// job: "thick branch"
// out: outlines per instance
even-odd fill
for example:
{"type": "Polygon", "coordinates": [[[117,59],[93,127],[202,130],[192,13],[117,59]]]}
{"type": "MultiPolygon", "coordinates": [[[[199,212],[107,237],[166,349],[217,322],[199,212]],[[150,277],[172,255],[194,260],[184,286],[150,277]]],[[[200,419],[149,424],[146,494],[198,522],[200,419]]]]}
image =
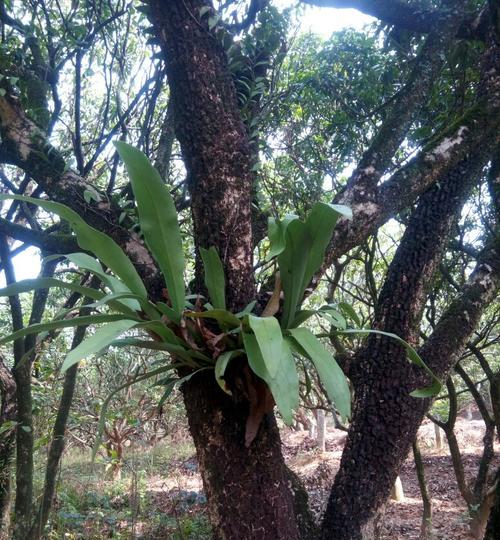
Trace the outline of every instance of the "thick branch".
{"type": "MultiPolygon", "coordinates": [[[[239,309],[254,298],[254,289],[252,265],[251,190],[253,177],[249,141],[239,112],[235,88],[228,68],[225,51],[204,18],[199,17],[200,9],[207,3],[201,0],[150,0],[151,18],[162,45],[174,108],[175,132],[180,143],[188,175],[188,185],[191,196],[196,248],[216,246],[223,262],[227,283],[228,304],[233,309],[239,309]]],[[[201,265],[199,260],[196,269],[198,285],[202,287],[203,282],[201,265]]]]}
{"type": "Polygon", "coordinates": [[[0,217],[0,234],[4,235],[40,248],[51,253],[71,253],[79,250],[75,237],[70,235],[54,235],[21,226],[4,219],[0,217]]]}
{"type": "Polygon", "coordinates": [[[0,97],[0,133],[1,137],[0,154],[0,162],[16,165],[23,170],[49,194],[51,199],[67,205],[74,210],[91,225],[112,237],[126,252],[135,264],[153,296],[161,294],[162,283],[154,261],[145,246],[135,234],[118,225],[119,208],[113,205],[103,194],[101,202],[88,204],[85,200],[84,193],[89,189],[96,191],[94,187],[72,170],[68,169],[64,160],[58,151],[50,145],[44,134],[24,113],[18,100],[13,96],[0,97]]]}
{"type": "MultiPolygon", "coordinates": [[[[446,20],[447,14],[445,10],[430,9],[398,0],[302,0],[302,3],[321,7],[344,8],[351,8],[381,20],[388,24],[394,25],[400,28],[420,33],[428,33],[439,29],[446,20]]],[[[484,35],[484,27],[488,18],[488,10],[484,9],[481,13],[469,15],[460,26],[457,33],[458,38],[477,38],[482,39],[484,35]]]]}

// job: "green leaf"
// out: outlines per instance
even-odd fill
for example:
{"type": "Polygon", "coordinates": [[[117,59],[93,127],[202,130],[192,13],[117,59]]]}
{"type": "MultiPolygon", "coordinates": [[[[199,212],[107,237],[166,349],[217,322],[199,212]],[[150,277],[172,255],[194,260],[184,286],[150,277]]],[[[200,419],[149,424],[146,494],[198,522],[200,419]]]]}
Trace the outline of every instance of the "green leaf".
{"type": "Polygon", "coordinates": [[[254,301],[250,302],[243,310],[235,314],[237,318],[242,318],[245,316],[250,314],[254,308],[257,303],[257,302],[255,299],[254,301]]]}
{"type": "Polygon", "coordinates": [[[348,207],[341,205],[336,205],[318,202],[313,207],[306,221],[306,224],[312,243],[309,254],[301,288],[304,292],[315,273],[320,269],[324,259],[326,249],[332,237],[333,231],[339,218],[343,216],[352,219],[352,212],[348,207]]]}
{"type": "Polygon", "coordinates": [[[230,395],[232,394],[226,387],[224,379],[224,374],[227,367],[230,361],[235,357],[244,354],[244,350],[238,349],[237,350],[227,351],[223,353],[219,356],[217,360],[214,368],[216,381],[224,392],[230,395]]]}
{"type": "Polygon", "coordinates": [[[243,333],[243,341],[249,364],[253,372],[266,382],[272,394],[283,420],[289,425],[293,423],[293,411],[298,407],[299,399],[299,382],[294,360],[287,340],[282,340],[282,345],[279,357],[280,360],[276,377],[272,377],[266,367],[266,362],[263,357],[255,335],[247,333],[243,333]]]}
{"type": "Polygon", "coordinates": [[[280,224],[270,222],[270,229],[269,234],[273,236],[272,244],[275,248],[270,251],[278,254],[278,261],[284,294],[284,303],[281,324],[283,328],[290,328],[295,318],[296,311],[302,300],[305,290],[314,275],[320,268],[324,258],[326,249],[331,239],[334,228],[340,216],[352,217],[351,210],[344,206],[327,204],[320,202],[314,205],[305,223],[292,217],[280,224]]]}
{"type": "Polygon", "coordinates": [[[286,246],[286,241],[285,236],[288,225],[294,220],[298,220],[298,216],[292,214],[284,217],[283,220],[277,220],[271,217],[268,220],[268,236],[270,243],[270,250],[265,260],[269,260],[283,252],[286,246]]]}
{"type": "Polygon", "coordinates": [[[117,337],[134,326],[137,322],[133,320],[123,320],[112,322],[96,330],[94,334],[80,343],[80,344],[69,352],[66,357],[61,368],[61,372],[64,372],[79,361],[93,355],[112,343],[117,337]]]}
{"type": "Polygon", "coordinates": [[[175,335],[173,331],[162,323],[163,322],[156,320],[151,321],[144,321],[137,325],[138,328],[143,328],[154,332],[161,337],[164,342],[169,343],[175,345],[182,345],[183,341],[175,335]]]}
{"type": "Polygon", "coordinates": [[[345,418],[351,417],[351,397],[350,390],[345,375],[331,354],[324,347],[312,332],[306,328],[297,328],[290,330],[291,336],[300,346],[307,356],[313,363],[324,386],[329,399],[334,403],[341,415],[345,418]]]}
{"type": "Polygon", "coordinates": [[[348,329],[336,331],[337,334],[350,334],[361,335],[376,334],[385,336],[395,340],[405,348],[409,359],[412,363],[422,368],[432,379],[432,384],[425,388],[413,390],[410,394],[412,396],[422,398],[434,396],[440,392],[442,388],[442,383],[433,372],[426,364],[414,348],[404,340],[395,334],[378,330],[364,329],[348,329]]]}
{"type": "Polygon", "coordinates": [[[199,9],[199,14],[200,18],[201,18],[209,12],[212,10],[211,6],[207,5],[203,6],[199,9]]]}
{"type": "Polygon", "coordinates": [[[105,297],[105,294],[99,290],[88,287],[81,286],[77,284],[63,281],[53,278],[37,278],[35,279],[27,279],[12,284],[4,288],[0,289],[0,296],[9,296],[40,289],[46,289],[54,287],[67,289],[72,291],[81,293],[84,296],[86,296],[95,300],[99,300],[105,297]]]}
{"type": "MultiPolygon", "coordinates": [[[[73,253],[64,255],[65,258],[80,268],[88,271],[100,278],[103,283],[115,294],[132,294],[132,292],[126,284],[114,276],[107,274],[102,267],[99,261],[92,257],[84,253],[73,253]]],[[[141,309],[140,304],[136,299],[125,299],[121,301],[112,301],[111,307],[119,311],[123,311],[132,315],[141,309]]],[[[143,297],[147,301],[147,297],[143,297]]]]}
{"type": "Polygon", "coordinates": [[[117,300],[130,299],[137,300],[141,308],[148,317],[153,320],[157,320],[161,319],[161,314],[153,304],[141,297],[130,292],[125,292],[121,293],[111,293],[104,296],[98,301],[87,306],[95,308],[104,305],[108,305],[112,308],[118,304],[117,300]]]}
{"type": "Polygon", "coordinates": [[[141,279],[130,260],[112,238],[88,225],[77,213],[65,205],[51,201],[42,200],[18,195],[14,195],[0,194],[0,200],[14,199],[24,201],[38,206],[49,212],[55,213],[60,217],[68,222],[76,235],[79,246],[83,249],[94,253],[99,260],[113,271],[117,276],[121,278],[126,285],[131,291],[140,296],[146,298],[147,292],[141,279]]]}
{"type": "Polygon", "coordinates": [[[283,338],[281,329],[279,323],[275,317],[258,317],[250,314],[248,318],[249,325],[254,333],[267,369],[271,377],[275,377],[280,366],[282,350],[283,338]]]}
{"type": "Polygon", "coordinates": [[[216,320],[223,326],[230,328],[236,328],[240,326],[241,322],[235,315],[228,311],[220,309],[213,309],[211,310],[198,312],[192,311],[185,312],[185,315],[194,318],[207,318],[216,320]]]}
{"type": "Polygon", "coordinates": [[[278,261],[284,297],[283,313],[281,319],[281,327],[288,328],[292,325],[296,312],[298,306],[303,296],[304,291],[302,285],[312,242],[306,224],[298,220],[294,220],[288,226],[286,232],[286,248],[278,256],[278,261]]]}
{"type": "Polygon", "coordinates": [[[155,305],[158,310],[170,320],[176,324],[180,324],[181,316],[179,313],[174,310],[169,306],[163,302],[157,302],[155,305]]]}
{"type": "Polygon", "coordinates": [[[115,146],[127,169],[136,200],[141,228],[148,246],[159,265],[164,276],[173,308],[176,312],[180,313],[184,310],[185,300],[184,269],[184,258],[181,234],[173,199],[163,182],[159,174],[142,152],[122,141],[114,141],[115,146]]]}
{"type": "Polygon", "coordinates": [[[338,307],[343,311],[345,315],[353,321],[357,326],[361,326],[361,322],[360,319],[355,311],[351,305],[345,302],[338,302],[338,307]]]}
{"type": "Polygon", "coordinates": [[[213,246],[208,249],[200,248],[200,253],[203,261],[205,277],[205,282],[210,298],[211,302],[216,309],[226,309],[225,294],[225,279],[223,266],[218,254],[216,248],[213,246]]]}
{"type": "MultiPolygon", "coordinates": [[[[63,328],[81,326],[95,324],[108,323],[118,321],[128,320],[131,318],[125,315],[113,314],[98,314],[86,316],[76,317],[68,319],[57,320],[45,323],[34,324],[10,334],[0,340],[0,345],[26,336],[32,334],[63,328]]],[[[138,319],[133,322],[137,323],[138,319]]]]}
{"type": "Polygon", "coordinates": [[[297,312],[296,313],[296,314],[292,324],[291,323],[291,328],[295,328],[301,325],[302,324],[312,316],[316,314],[317,314],[317,310],[302,310],[297,312]]]}
{"type": "Polygon", "coordinates": [[[325,306],[319,309],[317,313],[321,316],[325,318],[335,327],[341,330],[345,330],[347,326],[347,322],[345,318],[340,312],[333,308],[329,306],[325,306]]]}

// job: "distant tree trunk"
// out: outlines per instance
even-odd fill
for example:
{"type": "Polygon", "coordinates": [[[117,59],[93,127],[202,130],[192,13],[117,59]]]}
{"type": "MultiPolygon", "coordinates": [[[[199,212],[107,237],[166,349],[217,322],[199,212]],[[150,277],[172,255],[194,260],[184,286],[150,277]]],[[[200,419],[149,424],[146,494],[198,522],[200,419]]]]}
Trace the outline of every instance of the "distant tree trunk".
{"type": "Polygon", "coordinates": [[[316,413],[317,423],[317,446],[320,451],[324,452],[326,448],[326,432],[325,411],[322,409],[317,409],[316,413]]]}
{"type": "Polygon", "coordinates": [[[390,495],[391,499],[397,502],[404,502],[405,498],[404,493],[402,482],[400,477],[399,474],[396,478],[395,482],[391,490],[391,494],[390,495]]]}
{"type": "Polygon", "coordinates": [[[435,442],[435,446],[437,449],[441,449],[443,445],[442,436],[442,431],[440,427],[436,424],[434,422],[435,442]]]}
{"type": "Polygon", "coordinates": [[[415,465],[420,490],[423,504],[423,510],[420,534],[420,540],[431,540],[432,534],[432,501],[429,495],[425,475],[425,469],[420,450],[417,440],[415,440],[412,446],[415,465]]]}
{"type": "MultiPolygon", "coordinates": [[[[11,499],[11,488],[12,462],[14,457],[15,441],[15,426],[0,435],[0,540],[8,540],[9,536],[11,499]]],[[[16,418],[16,386],[13,377],[8,368],[0,356],[0,426],[7,422],[15,422],[16,418]]]]}

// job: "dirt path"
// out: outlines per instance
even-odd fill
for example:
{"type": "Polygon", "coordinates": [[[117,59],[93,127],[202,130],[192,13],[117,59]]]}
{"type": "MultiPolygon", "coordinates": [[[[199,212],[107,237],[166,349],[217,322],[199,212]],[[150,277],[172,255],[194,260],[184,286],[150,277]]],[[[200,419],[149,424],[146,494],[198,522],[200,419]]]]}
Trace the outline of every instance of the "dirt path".
{"type": "MultiPolygon", "coordinates": [[[[435,448],[434,425],[427,420],[419,430],[419,442],[425,467],[428,489],[432,498],[434,531],[436,540],[469,540],[467,508],[458,490],[446,440],[443,433],[443,447],[439,449],[435,448]]],[[[326,451],[322,455],[316,448],[315,442],[308,437],[306,432],[289,432],[284,434],[284,449],[287,461],[294,471],[302,477],[309,492],[311,505],[316,515],[320,516],[323,512],[334,477],[338,468],[346,434],[340,431],[332,429],[327,433],[326,451]]],[[[422,512],[422,503],[412,455],[408,457],[400,473],[405,496],[404,502],[390,501],[386,509],[383,524],[383,540],[407,540],[418,539],[422,512]]],[[[468,479],[475,478],[482,450],[482,438],[484,434],[484,423],[479,420],[468,420],[461,418],[457,422],[456,431],[463,457],[465,472],[468,479]]],[[[500,447],[496,447],[496,462],[492,469],[499,463],[498,454],[500,447]]]]}

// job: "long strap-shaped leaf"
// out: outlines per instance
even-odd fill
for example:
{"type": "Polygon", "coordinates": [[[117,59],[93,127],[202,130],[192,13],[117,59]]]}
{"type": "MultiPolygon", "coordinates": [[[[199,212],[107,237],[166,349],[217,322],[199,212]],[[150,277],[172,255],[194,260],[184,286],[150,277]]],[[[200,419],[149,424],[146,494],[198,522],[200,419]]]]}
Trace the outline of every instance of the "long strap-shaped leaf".
{"type": "Polygon", "coordinates": [[[112,238],[94,228],[89,225],[74,211],[63,204],[34,198],[17,195],[0,194],[0,200],[13,199],[24,201],[38,206],[49,212],[54,213],[68,222],[76,235],[78,244],[82,249],[94,253],[99,260],[113,271],[118,276],[119,276],[131,291],[143,297],[147,297],[147,292],[141,279],[130,260],[112,238]]]}
{"type": "Polygon", "coordinates": [[[64,372],[79,361],[88,357],[98,352],[108,345],[117,337],[134,326],[137,321],[129,320],[120,320],[108,324],[96,330],[95,333],[83,341],[76,347],[69,352],[66,357],[60,370],[64,372]]]}
{"type": "Polygon", "coordinates": [[[282,340],[278,367],[275,377],[272,377],[267,367],[269,362],[269,358],[264,358],[255,335],[247,333],[243,333],[243,337],[244,347],[247,354],[249,365],[253,372],[266,382],[271,392],[284,421],[289,425],[293,422],[293,411],[298,407],[299,399],[299,383],[295,363],[287,340],[282,340]]]}
{"type": "Polygon", "coordinates": [[[411,362],[424,370],[431,378],[433,382],[427,387],[414,390],[409,394],[414,397],[425,398],[438,395],[442,387],[442,383],[436,376],[423,360],[414,348],[404,340],[395,334],[378,330],[364,329],[347,329],[334,332],[337,334],[348,334],[361,335],[376,334],[388,337],[400,343],[405,349],[411,362]]]}
{"type": "Polygon", "coordinates": [[[0,296],[8,296],[36,290],[55,287],[59,288],[63,288],[80,293],[95,300],[100,300],[105,297],[105,293],[93,288],[83,286],[73,283],[67,282],[53,278],[37,278],[35,279],[27,279],[12,284],[4,288],[0,289],[0,296]]]}
{"type": "Polygon", "coordinates": [[[306,328],[297,328],[290,330],[291,337],[300,345],[299,353],[306,355],[313,363],[324,386],[329,399],[334,403],[341,415],[345,418],[349,418],[351,413],[351,399],[350,390],[343,372],[333,357],[311,331],[306,328]]]}
{"type": "Polygon", "coordinates": [[[326,249],[332,237],[334,229],[339,218],[344,217],[352,220],[352,211],[348,207],[341,205],[336,205],[318,202],[313,207],[306,221],[306,225],[308,229],[312,242],[310,253],[308,258],[301,288],[305,291],[316,271],[318,271],[322,264],[325,256],[326,249]]]}
{"type": "MultiPolygon", "coordinates": [[[[105,272],[100,262],[94,258],[85,253],[72,253],[63,256],[68,260],[80,268],[87,270],[96,276],[100,278],[103,283],[114,293],[130,293],[132,292],[128,286],[121,280],[105,272]]],[[[140,305],[138,301],[134,299],[124,299],[124,300],[114,302],[114,308],[118,311],[127,311],[132,314],[140,310],[140,305]]],[[[147,301],[147,297],[137,295],[144,299],[145,303],[147,301]]]]}
{"type": "Polygon", "coordinates": [[[159,174],[142,152],[122,141],[115,141],[115,145],[119,154],[126,166],[136,200],[141,228],[148,246],[159,265],[164,276],[169,294],[174,310],[179,313],[183,311],[185,306],[184,265],[184,258],[181,234],[174,202],[169,192],[163,183],[159,174]]]}
{"type": "MultiPolygon", "coordinates": [[[[0,340],[0,345],[28,335],[63,328],[81,326],[93,324],[109,323],[117,321],[130,320],[130,316],[115,314],[100,314],[94,315],[76,317],[69,319],[56,320],[51,322],[34,324],[10,334],[1,339],[0,340]]],[[[139,319],[133,321],[133,325],[139,323],[139,319]]]]}
{"type": "Polygon", "coordinates": [[[283,353],[283,338],[280,326],[276,318],[272,317],[259,317],[249,314],[248,319],[249,325],[254,333],[263,358],[270,376],[274,378],[277,374],[281,361],[281,356],[283,353]]]}
{"type": "Polygon", "coordinates": [[[210,298],[213,308],[225,310],[226,308],[225,295],[225,277],[222,263],[215,247],[212,246],[208,250],[200,247],[200,252],[203,262],[204,268],[205,282],[210,298]]]}
{"type": "Polygon", "coordinates": [[[302,222],[293,216],[288,216],[281,224],[270,221],[269,226],[269,233],[272,237],[271,253],[277,253],[284,295],[283,313],[281,319],[281,327],[286,328],[292,327],[296,316],[296,311],[303,297],[305,290],[315,273],[320,267],[323,261],[326,248],[332,236],[336,224],[340,216],[350,218],[352,214],[349,208],[339,205],[332,205],[320,202],[315,204],[306,221],[302,222]]]}

